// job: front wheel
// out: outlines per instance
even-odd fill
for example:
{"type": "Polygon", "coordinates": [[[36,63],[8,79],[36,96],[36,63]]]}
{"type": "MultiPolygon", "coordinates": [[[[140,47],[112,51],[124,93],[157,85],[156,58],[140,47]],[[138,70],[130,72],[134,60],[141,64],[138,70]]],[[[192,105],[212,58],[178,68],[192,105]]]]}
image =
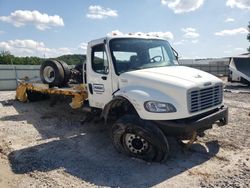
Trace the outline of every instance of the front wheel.
{"type": "Polygon", "coordinates": [[[158,162],[164,161],[167,157],[169,152],[169,147],[167,139],[160,129],[155,125],[151,122],[142,120],[138,117],[134,115],[126,115],[117,120],[113,125],[111,131],[113,143],[118,152],[121,152],[129,156],[142,159],[151,162],[151,161],[158,162]]]}

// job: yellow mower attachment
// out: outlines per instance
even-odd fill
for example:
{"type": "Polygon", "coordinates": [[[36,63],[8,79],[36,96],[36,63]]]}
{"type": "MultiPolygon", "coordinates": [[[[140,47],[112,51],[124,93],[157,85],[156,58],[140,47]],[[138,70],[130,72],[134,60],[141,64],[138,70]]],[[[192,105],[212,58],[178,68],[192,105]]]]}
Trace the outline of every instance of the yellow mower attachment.
{"type": "Polygon", "coordinates": [[[59,87],[48,88],[50,87],[46,84],[36,83],[24,82],[20,82],[16,90],[16,100],[18,100],[22,102],[27,102],[28,100],[28,98],[27,91],[31,91],[49,95],[54,95],[52,94],[59,95],[70,96],[72,97],[72,101],[70,104],[70,106],[74,109],[80,108],[85,100],[88,98],[87,87],[85,84],[79,84],[70,86],[72,87],[66,88],[57,88],[59,87]]]}

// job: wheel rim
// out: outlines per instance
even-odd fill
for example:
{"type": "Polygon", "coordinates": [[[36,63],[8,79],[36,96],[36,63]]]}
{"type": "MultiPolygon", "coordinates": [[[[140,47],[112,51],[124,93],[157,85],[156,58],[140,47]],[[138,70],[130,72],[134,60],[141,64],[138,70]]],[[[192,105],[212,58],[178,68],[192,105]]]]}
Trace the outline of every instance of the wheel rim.
{"type": "Polygon", "coordinates": [[[143,138],[142,137],[131,133],[127,133],[125,136],[125,142],[126,146],[129,150],[131,152],[135,154],[140,154],[145,152],[145,150],[146,152],[149,146],[149,143],[143,138]]]}
{"type": "Polygon", "coordinates": [[[51,83],[55,80],[55,74],[54,69],[50,66],[48,66],[44,68],[43,74],[44,78],[46,81],[46,82],[51,83]]]}

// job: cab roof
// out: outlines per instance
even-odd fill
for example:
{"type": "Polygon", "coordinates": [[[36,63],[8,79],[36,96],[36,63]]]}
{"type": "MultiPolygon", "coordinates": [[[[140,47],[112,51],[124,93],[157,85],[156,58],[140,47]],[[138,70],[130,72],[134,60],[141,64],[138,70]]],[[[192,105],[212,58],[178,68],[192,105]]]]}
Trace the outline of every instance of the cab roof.
{"type": "Polygon", "coordinates": [[[98,39],[92,40],[88,43],[96,43],[94,42],[105,40],[110,41],[111,39],[124,38],[128,38],[143,39],[155,39],[166,40],[167,42],[167,39],[161,37],[149,35],[144,35],[146,34],[142,35],[130,34],[125,34],[123,35],[108,35],[105,37],[104,37],[98,39]]]}

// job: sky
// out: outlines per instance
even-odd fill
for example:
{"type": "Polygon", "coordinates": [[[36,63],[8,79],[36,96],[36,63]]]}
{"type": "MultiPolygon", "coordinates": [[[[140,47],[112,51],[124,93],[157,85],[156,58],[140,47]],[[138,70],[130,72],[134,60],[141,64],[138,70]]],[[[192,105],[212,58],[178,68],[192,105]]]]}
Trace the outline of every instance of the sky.
{"type": "Polygon", "coordinates": [[[177,50],[181,58],[204,58],[227,57],[233,56],[247,52],[247,49],[250,45],[246,38],[248,33],[247,25],[250,20],[250,0],[88,0],[14,0],[0,0],[0,51],[10,51],[12,55],[22,56],[56,57],[65,54],[85,54],[88,41],[114,34],[115,33],[124,35],[130,33],[139,34],[148,34],[165,38],[167,39],[173,48],[177,50]]]}

